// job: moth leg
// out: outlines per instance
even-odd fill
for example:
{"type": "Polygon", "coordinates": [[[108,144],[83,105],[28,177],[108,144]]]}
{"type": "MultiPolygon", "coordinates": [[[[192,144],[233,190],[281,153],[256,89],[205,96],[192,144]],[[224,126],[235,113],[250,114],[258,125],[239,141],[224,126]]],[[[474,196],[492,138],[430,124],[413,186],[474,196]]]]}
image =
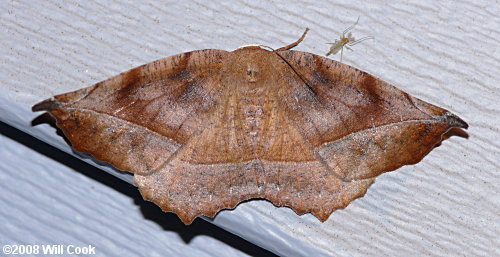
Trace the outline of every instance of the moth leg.
{"type": "Polygon", "coordinates": [[[283,47],[277,49],[274,51],[281,51],[288,50],[296,46],[304,39],[306,35],[309,30],[309,28],[306,28],[306,29],[302,35],[298,40],[293,43],[283,47]]]}

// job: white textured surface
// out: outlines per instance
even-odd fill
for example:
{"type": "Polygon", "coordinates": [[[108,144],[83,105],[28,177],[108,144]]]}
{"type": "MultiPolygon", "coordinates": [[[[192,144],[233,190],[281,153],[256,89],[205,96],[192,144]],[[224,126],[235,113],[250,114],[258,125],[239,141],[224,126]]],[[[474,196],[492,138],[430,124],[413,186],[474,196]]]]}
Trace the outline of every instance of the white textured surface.
{"type": "MultiPolygon", "coordinates": [[[[299,3],[270,3],[266,1],[233,1],[221,4],[211,4],[201,1],[120,3],[112,1],[84,2],[29,2],[7,1],[1,3],[0,95],[10,102],[0,106],[0,119],[63,147],[63,140],[45,125],[30,127],[33,115],[27,114],[31,104],[53,95],[84,87],[141,64],[166,56],[186,51],[207,48],[231,50],[245,44],[258,43],[279,47],[294,41],[307,26],[311,28],[309,35],[296,49],[322,54],[343,29],[361,16],[360,22],[353,32],[356,37],[371,35],[377,39],[356,45],[353,52],[347,51],[344,56],[344,62],[373,74],[426,101],[448,109],[466,120],[470,126],[468,139],[452,137],[417,164],[381,176],[364,197],[355,201],[344,210],[335,212],[324,224],[309,215],[297,216],[288,208],[276,208],[264,201],[253,201],[242,204],[234,211],[224,211],[215,219],[215,223],[259,245],[282,255],[382,255],[491,256],[500,254],[499,185],[500,136],[499,132],[500,90],[498,83],[500,67],[499,17],[500,9],[497,1],[434,1],[429,0],[389,4],[385,1],[348,1],[342,2],[310,1],[299,3]]],[[[41,195],[58,195],[53,199],[64,208],[72,202],[88,203],[89,215],[101,215],[104,222],[117,222],[117,218],[91,212],[93,202],[65,191],[55,194],[53,190],[57,181],[50,173],[37,173],[31,170],[41,195]]],[[[109,241],[116,245],[116,253],[123,251],[130,241],[118,231],[109,231],[109,241]]],[[[33,216],[29,220],[38,230],[47,229],[43,219],[33,216]]],[[[22,185],[0,195],[21,195],[25,190],[22,185]]],[[[18,211],[28,213],[37,209],[20,201],[18,211]]],[[[2,186],[8,178],[16,181],[17,172],[2,173],[2,186]]],[[[19,238],[14,232],[4,233],[2,228],[2,236],[12,241],[19,238]]],[[[86,184],[75,181],[71,190],[85,190],[86,184]]],[[[92,232],[90,225],[82,221],[77,228],[92,232]]],[[[134,216],[134,208],[122,211],[124,217],[134,216]]],[[[8,212],[0,212],[2,219],[13,220],[8,212]]],[[[61,233],[66,228],[54,227],[55,233],[61,233]]],[[[63,211],[58,215],[62,218],[72,217],[63,211]]],[[[30,160],[23,169],[32,169],[30,160]]]]}
{"type": "Polygon", "coordinates": [[[42,245],[72,245],[80,247],[91,245],[95,248],[96,256],[248,256],[207,235],[195,235],[186,242],[176,231],[166,231],[159,224],[144,218],[139,205],[133,203],[134,199],[77,172],[62,164],[8,138],[0,135],[0,182],[1,186],[0,201],[0,222],[1,226],[0,245],[39,245],[41,250],[42,245]]]}

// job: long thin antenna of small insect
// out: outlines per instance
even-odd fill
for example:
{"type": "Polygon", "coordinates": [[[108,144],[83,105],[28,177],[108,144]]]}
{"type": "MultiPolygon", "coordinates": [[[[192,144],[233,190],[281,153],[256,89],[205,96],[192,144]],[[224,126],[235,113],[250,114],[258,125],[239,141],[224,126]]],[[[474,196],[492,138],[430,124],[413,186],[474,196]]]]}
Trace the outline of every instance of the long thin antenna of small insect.
{"type": "Polygon", "coordinates": [[[346,33],[352,29],[358,24],[360,17],[359,15],[355,23],[349,27],[344,30],[342,34],[342,37],[345,38],[346,33]]]}

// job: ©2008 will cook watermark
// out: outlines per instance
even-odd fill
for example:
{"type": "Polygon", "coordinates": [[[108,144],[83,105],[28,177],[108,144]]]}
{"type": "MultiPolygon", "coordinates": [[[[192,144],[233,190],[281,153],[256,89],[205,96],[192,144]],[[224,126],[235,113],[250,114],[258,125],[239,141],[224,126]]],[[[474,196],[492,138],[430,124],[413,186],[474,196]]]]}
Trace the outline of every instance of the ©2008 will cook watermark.
{"type": "Polygon", "coordinates": [[[8,244],[2,246],[2,253],[5,255],[36,255],[40,254],[49,255],[74,255],[95,255],[96,251],[95,246],[90,245],[82,246],[78,246],[70,244],[66,245],[61,244],[53,245],[47,245],[29,244],[24,245],[22,244],[8,244]]]}

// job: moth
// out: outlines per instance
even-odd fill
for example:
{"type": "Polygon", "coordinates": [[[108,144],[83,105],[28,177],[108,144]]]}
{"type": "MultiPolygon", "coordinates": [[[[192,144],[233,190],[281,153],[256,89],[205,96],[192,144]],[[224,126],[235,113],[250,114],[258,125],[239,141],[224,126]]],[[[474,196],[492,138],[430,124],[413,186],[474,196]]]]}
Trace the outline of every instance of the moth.
{"type": "Polygon", "coordinates": [[[324,222],[334,210],[346,207],[353,200],[364,195],[377,176],[405,165],[417,163],[442,140],[442,135],[452,128],[467,128],[467,124],[457,116],[444,109],[418,99],[365,72],[333,60],[310,53],[290,50],[304,38],[305,34],[295,43],[272,51],[258,46],[247,46],[231,51],[211,49],[188,52],[168,57],[137,67],[88,87],[52,97],[33,106],[33,111],[46,111],[52,116],[75,150],[86,153],[117,168],[134,174],[134,181],[144,198],[155,203],[165,211],[176,213],[186,225],[202,214],[211,218],[222,209],[234,209],[241,201],[262,197],[277,206],[288,206],[298,214],[311,213],[324,222]]]}
{"type": "Polygon", "coordinates": [[[336,39],[335,42],[331,43],[326,43],[331,45],[329,52],[326,53],[326,57],[332,54],[337,54],[340,50],[340,62],[342,62],[343,53],[343,49],[345,48],[352,51],[352,49],[348,46],[353,46],[359,43],[369,39],[373,39],[373,37],[369,36],[361,38],[356,40],[350,31],[356,26],[359,21],[359,16],[358,18],[354,24],[344,30],[342,34],[339,39],[336,39]]]}

